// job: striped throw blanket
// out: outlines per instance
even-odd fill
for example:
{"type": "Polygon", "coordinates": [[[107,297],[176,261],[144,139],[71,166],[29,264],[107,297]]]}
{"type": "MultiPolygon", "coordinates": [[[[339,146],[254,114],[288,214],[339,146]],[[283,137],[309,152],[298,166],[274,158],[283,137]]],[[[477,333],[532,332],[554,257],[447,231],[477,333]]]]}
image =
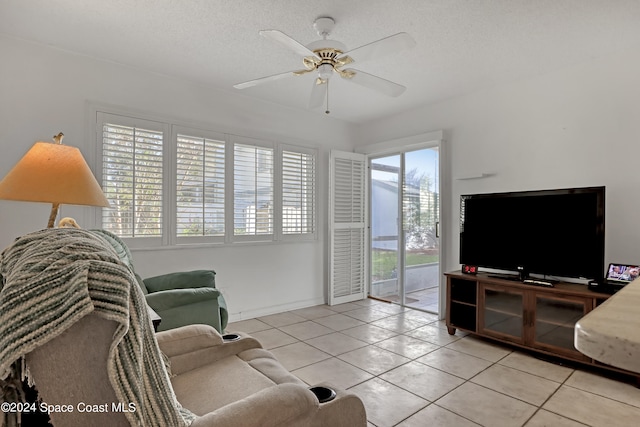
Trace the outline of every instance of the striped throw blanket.
{"type": "MultiPolygon", "coordinates": [[[[124,404],[135,403],[138,410],[126,414],[132,426],[166,426],[175,427],[188,426],[196,417],[177,402],[149,318],[144,297],[130,269],[121,262],[112,247],[101,238],[87,230],[66,228],[42,230],[20,237],[1,254],[0,261],[0,274],[2,281],[0,292],[0,382],[5,390],[1,390],[0,400],[6,400],[17,377],[25,374],[20,372],[24,355],[62,333],[84,316],[92,313],[117,322],[118,326],[110,348],[107,368],[110,381],[117,397],[124,404]]],[[[4,420],[8,425],[15,424],[16,420],[4,420]]]]}

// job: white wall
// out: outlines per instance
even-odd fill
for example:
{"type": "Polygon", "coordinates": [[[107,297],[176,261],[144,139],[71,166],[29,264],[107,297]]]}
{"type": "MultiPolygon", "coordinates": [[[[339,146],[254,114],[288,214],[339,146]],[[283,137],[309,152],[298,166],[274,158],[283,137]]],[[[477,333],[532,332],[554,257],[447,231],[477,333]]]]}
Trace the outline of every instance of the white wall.
{"type": "Polygon", "coordinates": [[[635,51],[597,60],[533,79],[506,84],[362,126],[358,129],[356,145],[360,146],[436,130],[443,130],[449,154],[448,174],[451,180],[452,202],[448,207],[447,248],[447,270],[458,269],[459,198],[461,194],[606,185],[606,262],[640,263],[640,223],[637,218],[640,210],[640,184],[638,160],[640,156],[640,57],[635,51]],[[457,180],[457,178],[481,173],[494,173],[492,177],[474,180],[457,180]]]}
{"type": "MultiPolygon", "coordinates": [[[[45,46],[0,36],[2,63],[0,70],[0,177],[5,175],[35,141],[50,141],[52,136],[60,131],[65,133],[64,144],[78,146],[92,167],[96,164],[93,157],[96,143],[89,130],[88,102],[96,102],[196,124],[216,130],[248,136],[318,147],[320,155],[318,170],[319,238],[315,242],[262,245],[242,245],[200,249],[178,249],[134,252],[136,268],[143,277],[174,271],[213,267],[218,272],[217,283],[224,293],[233,319],[245,318],[324,302],[326,291],[326,224],[328,152],[330,148],[352,151],[352,126],[320,114],[296,111],[229,92],[220,91],[176,79],[72,54],[45,46]],[[321,129],[323,139],[314,136],[314,132],[321,129]]],[[[50,207],[43,204],[6,201],[0,201],[0,247],[5,248],[16,237],[45,227],[50,207]]],[[[91,223],[96,208],[62,206],[62,215],[82,218],[86,228],[99,226],[91,223]]]]}
{"type": "MultiPolygon", "coordinates": [[[[0,70],[0,173],[3,177],[36,140],[48,140],[59,131],[64,131],[66,144],[78,146],[92,165],[95,140],[89,136],[88,100],[191,122],[246,136],[281,139],[320,147],[319,180],[319,241],[270,245],[223,246],[205,249],[179,249],[135,252],[136,266],[143,277],[172,271],[214,267],[234,320],[324,302],[326,290],[326,216],[328,153],[329,148],[351,151],[353,144],[364,145],[442,129],[446,139],[453,203],[448,208],[448,270],[458,268],[458,196],[464,193],[607,185],[606,261],[640,263],[640,225],[636,219],[640,204],[635,197],[640,188],[636,160],[640,157],[640,59],[636,52],[611,57],[521,82],[510,83],[355,128],[323,115],[296,111],[201,86],[0,36],[0,50],[3,60],[0,70]],[[454,178],[483,172],[496,174],[488,179],[461,181],[454,178]],[[323,141],[310,136],[318,128],[323,130],[323,141]]],[[[8,246],[15,237],[44,227],[50,210],[47,205],[0,200],[0,247],[8,246]]],[[[94,208],[63,207],[62,215],[91,219],[94,208]]]]}

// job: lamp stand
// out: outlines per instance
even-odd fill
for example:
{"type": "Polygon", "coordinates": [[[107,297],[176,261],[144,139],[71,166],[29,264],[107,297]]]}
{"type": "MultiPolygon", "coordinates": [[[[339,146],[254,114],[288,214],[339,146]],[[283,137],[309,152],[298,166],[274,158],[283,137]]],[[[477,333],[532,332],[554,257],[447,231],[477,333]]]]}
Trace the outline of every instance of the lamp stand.
{"type": "Polygon", "coordinates": [[[58,214],[58,212],[60,204],[58,203],[53,203],[52,206],[48,222],[47,228],[53,228],[54,226],[55,220],[58,214]]]}

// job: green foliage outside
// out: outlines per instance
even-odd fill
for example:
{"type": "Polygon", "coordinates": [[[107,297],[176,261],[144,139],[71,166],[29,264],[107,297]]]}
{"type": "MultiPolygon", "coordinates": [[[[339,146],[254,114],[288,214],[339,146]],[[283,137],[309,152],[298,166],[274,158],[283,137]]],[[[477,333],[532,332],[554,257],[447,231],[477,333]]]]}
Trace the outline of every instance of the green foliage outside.
{"type": "MultiPolygon", "coordinates": [[[[372,253],[372,282],[394,278],[394,273],[397,267],[397,252],[393,251],[374,250],[372,253]]],[[[439,254],[431,254],[423,252],[410,252],[406,254],[406,267],[437,262],[439,259],[439,254]]]]}

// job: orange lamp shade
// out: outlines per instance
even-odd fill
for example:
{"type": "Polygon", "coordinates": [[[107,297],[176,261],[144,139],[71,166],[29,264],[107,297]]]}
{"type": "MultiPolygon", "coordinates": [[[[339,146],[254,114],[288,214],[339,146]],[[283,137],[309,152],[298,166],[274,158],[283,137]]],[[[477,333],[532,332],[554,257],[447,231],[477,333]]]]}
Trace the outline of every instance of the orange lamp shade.
{"type": "Polygon", "coordinates": [[[36,142],[26,154],[0,182],[0,199],[21,201],[44,202],[55,204],[70,204],[108,207],[109,203],[78,148],[66,145],[43,142],[36,142]]]}

